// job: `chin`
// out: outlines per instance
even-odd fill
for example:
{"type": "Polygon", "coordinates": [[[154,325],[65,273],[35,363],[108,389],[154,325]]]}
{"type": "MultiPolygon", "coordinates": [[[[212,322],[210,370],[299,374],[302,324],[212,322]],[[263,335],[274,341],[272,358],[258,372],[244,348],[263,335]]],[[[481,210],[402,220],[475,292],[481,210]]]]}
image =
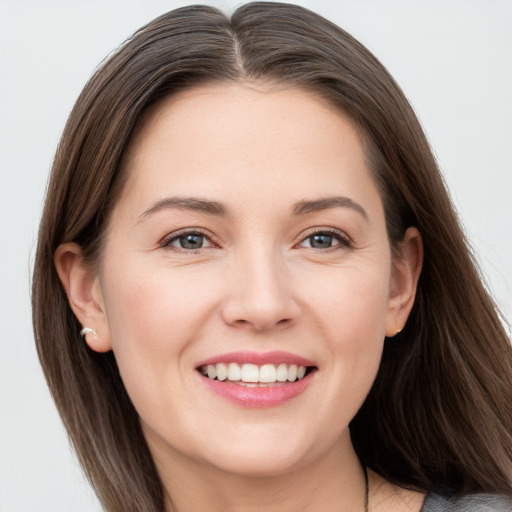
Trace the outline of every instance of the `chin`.
{"type": "Polygon", "coordinates": [[[261,478],[270,477],[274,477],[290,473],[306,464],[311,456],[308,457],[304,452],[300,453],[286,453],[274,450],[255,450],[251,448],[243,451],[239,451],[235,456],[228,456],[223,460],[218,460],[218,456],[212,460],[208,461],[210,466],[218,470],[235,475],[245,477],[256,477],[261,478]]]}
{"type": "Polygon", "coordinates": [[[296,423],[291,427],[284,425],[275,425],[258,429],[252,428],[250,432],[243,428],[236,428],[237,432],[230,432],[217,442],[213,442],[210,446],[215,446],[215,452],[206,448],[200,455],[207,464],[224,472],[246,477],[273,477],[290,473],[296,471],[322,457],[322,455],[331,452],[334,446],[345,437],[341,434],[338,438],[332,437],[334,432],[329,432],[324,435],[311,437],[308,433],[307,429],[298,427],[296,423]]]}

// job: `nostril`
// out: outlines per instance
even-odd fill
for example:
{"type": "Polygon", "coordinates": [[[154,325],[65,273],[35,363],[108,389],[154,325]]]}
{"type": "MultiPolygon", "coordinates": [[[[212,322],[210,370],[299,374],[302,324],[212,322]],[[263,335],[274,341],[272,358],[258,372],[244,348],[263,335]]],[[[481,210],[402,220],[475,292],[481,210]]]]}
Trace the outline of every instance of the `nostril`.
{"type": "Polygon", "coordinates": [[[277,327],[285,327],[289,326],[292,322],[291,318],[286,318],[280,319],[276,321],[272,319],[264,318],[257,318],[255,317],[251,319],[243,319],[245,318],[238,319],[230,323],[232,326],[251,329],[257,332],[264,332],[277,327]]]}
{"type": "Polygon", "coordinates": [[[277,283],[278,279],[269,279],[264,277],[250,282],[245,281],[230,293],[223,304],[221,310],[221,314],[226,324],[240,328],[250,328],[256,331],[266,331],[277,326],[282,328],[292,324],[294,319],[300,317],[300,308],[288,291],[282,289],[277,283]]]}

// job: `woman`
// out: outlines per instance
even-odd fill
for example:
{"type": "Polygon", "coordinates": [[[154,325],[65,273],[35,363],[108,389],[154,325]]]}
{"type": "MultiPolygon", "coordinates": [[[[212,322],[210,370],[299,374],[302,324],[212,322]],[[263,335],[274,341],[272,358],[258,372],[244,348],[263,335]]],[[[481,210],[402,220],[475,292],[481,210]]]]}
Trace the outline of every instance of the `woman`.
{"type": "Polygon", "coordinates": [[[352,37],[312,12],[289,4],[255,3],[240,8],[229,19],[211,7],[189,7],[166,14],[140,30],[97,71],[80,96],[69,119],[56,156],[41,226],[34,275],[33,303],[36,340],[46,377],[79,459],[106,510],[374,510],[508,510],[512,484],[512,351],[494,306],[481,283],[426,139],[406,99],[382,65],[352,37]]]}

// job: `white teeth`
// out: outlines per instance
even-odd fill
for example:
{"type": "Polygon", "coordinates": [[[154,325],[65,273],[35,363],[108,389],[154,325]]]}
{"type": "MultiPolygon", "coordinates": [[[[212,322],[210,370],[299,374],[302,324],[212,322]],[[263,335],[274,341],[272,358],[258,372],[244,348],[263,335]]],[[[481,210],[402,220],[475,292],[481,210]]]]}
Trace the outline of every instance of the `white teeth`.
{"type": "Polygon", "coordinates": [[[207,368],[207,374],[210,379],[214,379],[215,378],[217,373],[216,370],[216,366],[214,365],[208,365],[207,368]]]}
{"type": "Polygon", "coordinates": [[[259,370],[257,365],[251,364],[243,364],[241,371],[241,380],[244,382],[248,382],[257,383],[259,380],[259,370]]]}
{"type": "Polygon", "coordinates": [[[234,382],[241,382],[253,385],[260,383],[269,384],[277,382],[293,382],[304,378],[307,370],[306,366],[289,365],[282,363],[278,365],[271,364],[267,364],[260,366],[253,364],[244,364],[240,365],[236,363],[218,363],[214,365],[203,366],[199,369],[201,373],[211,379],[216,379],[220,381],[228,380],[234,382]]]}
{"type": "Polygon", "coordinates": [[[279,382],[286,382],[288,379],[288,368],[286,364],[282,363],[277,367],[276,376],[276,380],[279,382]]]}
{"type": "Polygon", "coordinates": [[[296,380],[297,378],[297,365],[291,365],[288,369],[288,380],[292,382],[296,380]]]}
{"type": "Polygon", "coordinates": [[[277,380],[276,373],[276,368],[274,365],[270,364],[266,364],[261,367],[259,371],[259,382],[266,383],[271,383],[276,381],[277,380]]]}
{"type": "Polygon", "coordinates": [[[221,381],[225,381],[228,376],[228,369],[226,365],[222,363],[220,363],[216,365],[216,375],[218,380],[221,381]]]}
{"type": "Polygon", "coordinates": [[[235,363],[230,363],[228,366],[228,380],[231,381],[240,381],[241,379],[241,370],[239,365],[235,363]]]}

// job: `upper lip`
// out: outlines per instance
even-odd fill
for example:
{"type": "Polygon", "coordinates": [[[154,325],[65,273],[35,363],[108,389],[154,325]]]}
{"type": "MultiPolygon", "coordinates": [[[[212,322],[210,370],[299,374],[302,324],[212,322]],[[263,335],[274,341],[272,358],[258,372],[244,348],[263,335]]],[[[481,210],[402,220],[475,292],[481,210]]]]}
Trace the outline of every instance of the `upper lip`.
{"type": "Polygon", "coordinates": [[[284,363],[290,365],[294,364],[298,366],[315,366],[315,363],[301,356],[289,352],[281,351],[258,352],[250,351],[237,351],[216,355],[200,362],[197,366],[198,367],[223,363],[254,364],[260,366],[266,364],[279,364],[284,363]]]}

